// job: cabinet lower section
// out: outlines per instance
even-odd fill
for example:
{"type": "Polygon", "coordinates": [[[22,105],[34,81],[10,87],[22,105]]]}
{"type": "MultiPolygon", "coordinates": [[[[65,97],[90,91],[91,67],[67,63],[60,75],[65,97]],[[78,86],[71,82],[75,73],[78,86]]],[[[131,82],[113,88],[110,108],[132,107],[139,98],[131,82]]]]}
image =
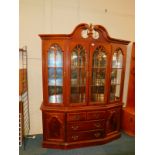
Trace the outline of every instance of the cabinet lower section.
{"type": "Polygon", "coordinates": [[[48,148],[60,148],[65,149],[81,147],[93,145],[97,145],[106,143],[120,137],[120,124],[121,110],[121,106],[113,107],[101,107],[97,106],[94,108],[86,108],[88,107],[78,108],[64,109],[63,111],[62,107],[60,111],[52,109],[42,110],[43,122],[43,147],[48,148]]]}

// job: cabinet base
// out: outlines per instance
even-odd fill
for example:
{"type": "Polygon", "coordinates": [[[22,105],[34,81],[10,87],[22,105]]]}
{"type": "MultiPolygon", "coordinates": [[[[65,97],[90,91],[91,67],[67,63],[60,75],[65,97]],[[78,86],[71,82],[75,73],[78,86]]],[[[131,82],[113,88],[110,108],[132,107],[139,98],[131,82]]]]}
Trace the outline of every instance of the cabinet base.
{"type": "Polygon", "coordinates": [[[115,134],[113,134],[106,137],[102,139],[92,140],[81,141],[66,143],[68,142],[61,142],[57,143],[55,142],[43,141],[42,147],[43,146],[45,148],[50,148],[54,149],[52,148],[59,149],[67,149],[76,148],[90,146],[101,145],[111,141],[115,139],[117,139],[121,137],[121,134],[119,133],[115,134]]]}

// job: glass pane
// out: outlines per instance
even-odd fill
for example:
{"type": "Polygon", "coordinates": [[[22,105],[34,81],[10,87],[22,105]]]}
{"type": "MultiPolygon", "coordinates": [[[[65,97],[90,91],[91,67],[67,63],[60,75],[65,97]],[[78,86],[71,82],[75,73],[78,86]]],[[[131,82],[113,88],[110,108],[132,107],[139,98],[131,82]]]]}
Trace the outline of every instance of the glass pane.
{"type": "Polygon", "coordinates": [[[62,92],[63,94],[62,87],[61,86],[57,86],[56,89],[56,101],[57,103],[61,103],[62,101],[62,92]]]}
{"type": "Polygon", "coordinates": [[[63,83],[63,67],[62,69],[63,63],[63,54],[61,49],[59,45],[55,44],[53,44],[50,49],[48,53],[48,86],[49,102],[52,103],[62,103],[63,101],[63,83]]]}
{"type": "Polygon", "coordinates": [[[113,68],[111,72],[111,80],[110,95],[110,101],[116,101],[120,99],[120,93],[121,89],[120,91],[121,85],[122,72],[123,62],[123,55],[121,49],[118,49],[118,50],[114,52],[113,57],[112,64],[112,68],[113,68]]]}
{"type": "Polygon", "coordinates": [[[104,100],[104,86],[91,86],[91,101],[94,102],[103,102],[104,100]]]}
{"type": "Polygon", "coordinates": [[[85,94],[85,90],[86,92],[85,88],[86,90],[85,86],[75,87],[72,86],[71,89],[71,100],[74,104],[75,103],[85,102],[85,96],[86,98],[85,94]]]}
{"type": "Polygon", "coordinates": [[[119,49],[118,51],[114,52],[113,57],[112,64],[112,68],[122,68],[123,62],[123,58],[122,51],[119,49]]]}
{"type": "Polygon", "coordinates": [[[99,67],[97,68],[101,67],[99,68],[105,68],[106,66],[106,55],[103,47],[101,46],[100,46],[96,48],[94,52],[93,59],[93,67],[99,67]]]}
{"type": "Polygon", "coordinates": [[[56,86],[62,86],[63,84],[62,73],[63,75],[62,68],[56,68],[56,86]]]}
{"type": "Polygon", "coordinates": [[[122,73],[122,69],[112,69],[111,76],[111,84],[110,95],[110,99],[111,101],[119,99],[120,95],[120,89],[121,79],[122,73]]]}
{"type": "Polygon", "coordinates": [[[48,85],[53,86],[55,85],[55,69],[53,68],[48,68],[48,85]]]}
{"type": "Polygon", "coordinates": [[[74,85],[72,86],[77,85],[78,85],[78,69],[76,67],[75,69],[71,69],[71,85],[74,85]]]}
{"type": "Polygon", "coordinates": [[[48,88],[49,96],[50,96],[54,95],[55,89],[54,91],[55,87],[53,86],[49,86],[48,88]]]}
{"type": "Polygon", "coordinates": [[[62,67],[63,65],[63,53],[61,51],[57,51],[56,54],[56,66],[58,67],[62,67]]]}
{"type": "Polygon", "coordinates": [[[82,86],[86,85],[86,71],[83,69],[79,69],[79,85],[82,86]]]}
{"type": "Polygon", "coordinates": [[[111,84],[120,84],[121,82],[122,69],[112,69],[111,76],[111,84]]]}
{"type": "Polygon", "coordinates": [[[93,60],[92,73],[91,90],[91,101],[94,102],[102,102],[103,104],[104,100],[104,94],[105,78],[106,69],[107,57],[105,51],[103,47],[104,46],[98,46],[95,50],[93,56],[93,60]]]}
{"type": "Polygon", "coordinates": [[[79,55],[79,66],[84,67],[86,62],[85,51],[83,51],[83,48],[79,55]]]}
{"type": "Polygon", "coordinates": [[[50,50],[48,53],[48,66],[51,67],[49,66],[54,67],[55,65],[55,54],[53,50],[50,50]]]}
{"type": "Polygon", "coordinates": [[[84,49],[81,45],[76,45],[72,52],[71,57],[71,96],[70,101],[73,103],[78,103],[85,102],[86,86],[86,53],[84,49]]]}
{"type": "Polygon", "coordinates": [[[120,85],[111,85],[110,90],[110,101],[112,101],[119,100],[120,96],[120,85]]]}
{"type": "Polygon", "coordinates": [[[78,52],[77,51],[73,51],[71,57],[71,66],[73,67],[78,65],[78,52]]]}
{"type": "Polygon", "coordinates": [[[99,85],[104,85],[105,81],[105,69],[104,69],[98,68],[100,69],[93,69],[92,76],[92,85],[101,86],[99,85]]]}

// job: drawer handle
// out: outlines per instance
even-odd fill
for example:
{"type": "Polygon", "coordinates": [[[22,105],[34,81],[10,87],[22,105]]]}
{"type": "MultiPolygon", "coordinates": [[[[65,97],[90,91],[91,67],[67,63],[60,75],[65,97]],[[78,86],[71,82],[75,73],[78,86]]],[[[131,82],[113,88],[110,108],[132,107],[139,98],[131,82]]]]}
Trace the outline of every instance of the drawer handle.
{"type": "Polygon", "coordinates": [[[77,136],[72,136],[73,141],[74,140],[78,140],[79,137],[77,136]]]}
{"type": "Polygon", "coordinates": [[[78,126],[73,126],[71,128],[74,130],[76,130],[80,127],[78,126]]]}
{"type": "Polygon", "coordinates": [[[95,123],[94,126],[98,128],[102,126],[101,125],[100,123],[95,123]]]}
{"type": "Polygon", "coordinates": [[[96,133],[93,135],[97,138],[101,136],[101,133],[96,133]]]}

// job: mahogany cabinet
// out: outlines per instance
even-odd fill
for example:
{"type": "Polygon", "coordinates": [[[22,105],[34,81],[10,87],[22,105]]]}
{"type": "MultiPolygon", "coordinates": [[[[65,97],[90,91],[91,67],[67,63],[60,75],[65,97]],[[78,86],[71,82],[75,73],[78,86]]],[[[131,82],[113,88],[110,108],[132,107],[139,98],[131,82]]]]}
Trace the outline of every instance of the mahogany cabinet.
{"type": "Polygon", "coordinates": [[[60,148],[64,149],[81,147],[86,146],[102,144],[106,143],[120,137],[120,128],[122,104],[122,97],[126,59],[126,52],[129,41],[122,40],[111,38],[108,34],[107,30],[102,26],[82,23],[83,24],[78,25],[71,34],[40,34],[42,41],[42,64],[43,86],[43,101],[41,106],[43,125],[43,147],[50,148],[60,148]]]}

